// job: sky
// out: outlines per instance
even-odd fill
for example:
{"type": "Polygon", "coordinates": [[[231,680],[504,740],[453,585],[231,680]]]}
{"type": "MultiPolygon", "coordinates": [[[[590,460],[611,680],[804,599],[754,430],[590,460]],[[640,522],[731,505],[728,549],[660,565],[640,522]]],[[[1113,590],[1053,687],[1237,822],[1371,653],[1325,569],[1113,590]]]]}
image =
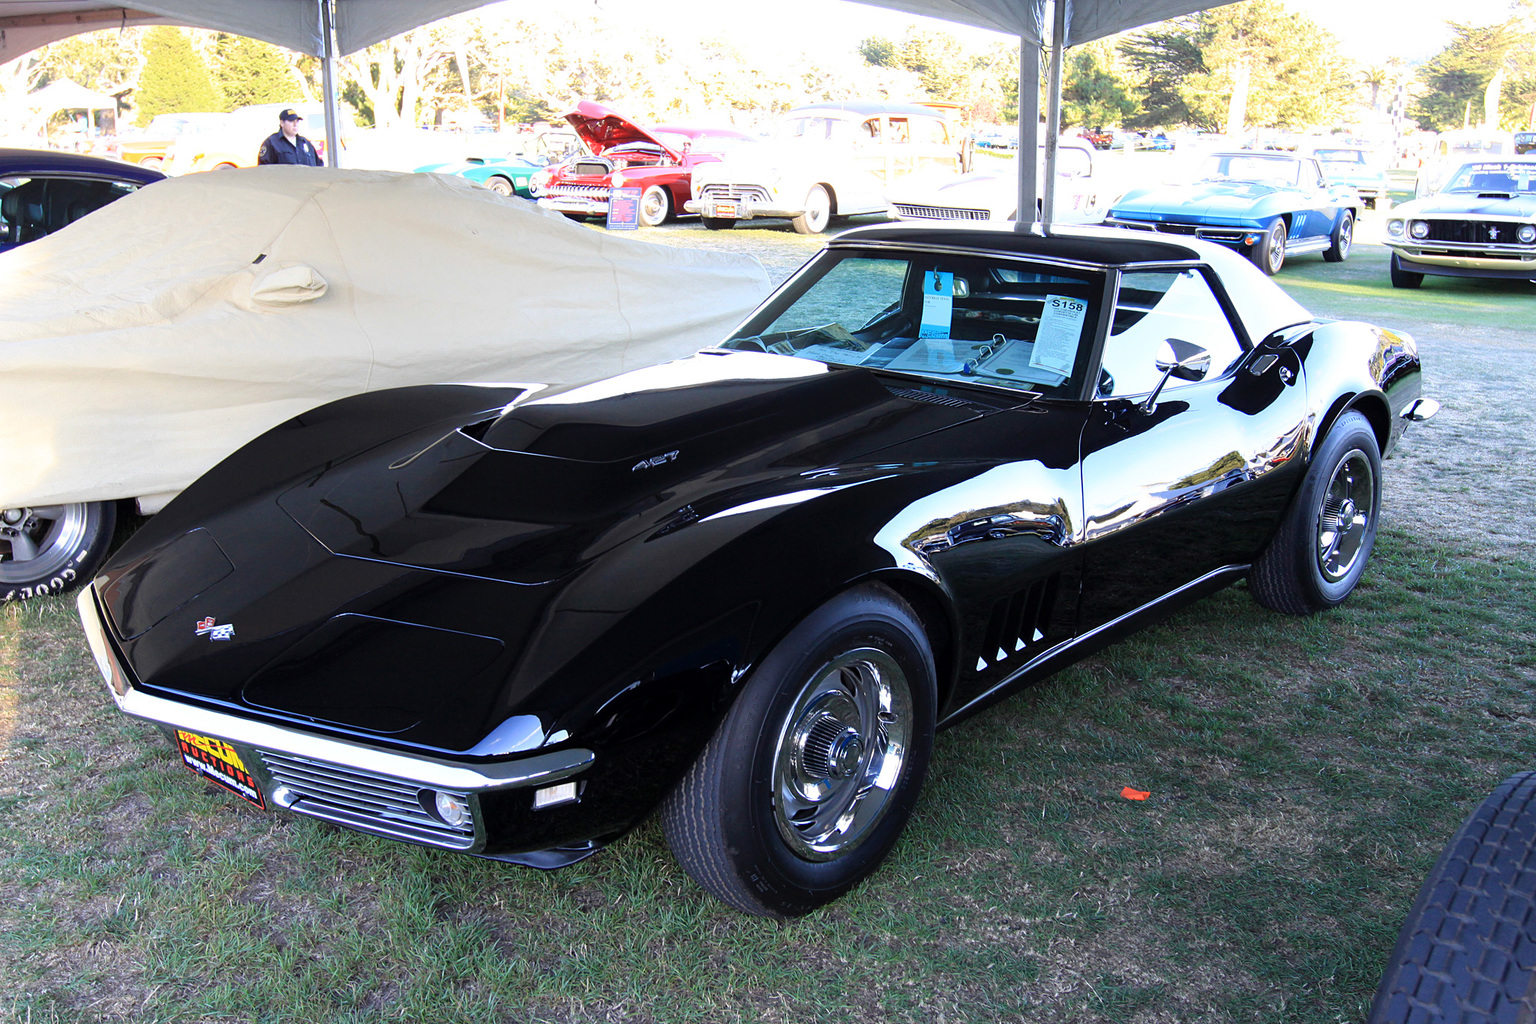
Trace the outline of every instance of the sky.
{"type": "MultiPolygon", "coordinates": [[[[979,42],[1002,37],[990,32],[906,15],[846,0],[781,0],[749,9],[713,0],[576,0],[602,16],[646,31],[683,38],[725,37],[747,54],[770,54],[775,50],[846,53],[864,39],[876,35],[900,39],[910,24],[921,24],[979,42]]],[[[1313,19],[1338,37],[1345,55],[1362,64],[1378,64],[1394,56],[1411,63],[1433,56],[1448,42],[1452,34],[1444,19],[1448,15],[1472,24],[1489,24],[1508,17],[1509,0],[1457,0],[1453,5],[1440,0],[1282,0],[1288,7],[1313,19]]],[[[548,0],[510,0],[493,8],[514,16],[535,16],[540,9],[547,11],[548,0]]]]}

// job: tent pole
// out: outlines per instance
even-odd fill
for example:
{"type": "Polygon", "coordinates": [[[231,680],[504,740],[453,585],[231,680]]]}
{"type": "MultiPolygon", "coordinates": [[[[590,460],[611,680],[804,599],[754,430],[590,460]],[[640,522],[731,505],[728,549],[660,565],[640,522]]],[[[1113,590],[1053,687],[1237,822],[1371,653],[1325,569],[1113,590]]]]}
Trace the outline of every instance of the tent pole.
{"type": "Polygon", "coordinates": [[[1018,166],[1018,201],[1014,230],[1024,232],[1030,230],[1036,218],[1037,204],[1036,156],[1038,144],[1040,46],[1020,34],[1020,48],[1018,122],[1019,135],[1018,166]]]}
{"type": "Polygon", "coordinates": [[[328,166],[339,167],[341,163],[341,150],[338,115],[339,111],[336,68],[336,45],[333,0],[318,0],[321,16],[323,38],[322,71],[323,97],[326,125],[326,162],[328,166]]]}
{"type": "Polygon", "coordinates": [[[1044,183],[1043,190],[1043,221],[1047,226],[1054,221],[1057,184],[1056,173],[1062,102],[1064,46],[1071,0],[1054,0],[1054,15],[1053,22],[1047,122],[1045,137],[1044,183]]]}

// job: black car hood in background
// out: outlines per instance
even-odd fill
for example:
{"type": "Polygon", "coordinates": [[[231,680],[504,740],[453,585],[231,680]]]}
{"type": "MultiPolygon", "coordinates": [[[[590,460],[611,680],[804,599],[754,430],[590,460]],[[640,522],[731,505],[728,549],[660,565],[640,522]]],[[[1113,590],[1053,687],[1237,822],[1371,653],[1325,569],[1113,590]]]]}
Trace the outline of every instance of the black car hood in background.
{"type": "Polygon", "coordinates": [[[670,512],[684,502],[730,501],[729,494],[865,456],[881,448],[976,418],[978,409],[960,402],[939,403],[892,391],[866,370],[825,371],[820,364],[797,360],[786,368],[786,358],[748,353],[707,353],[644,373],[636,390],[616,391],[612,381],[550,393],[513,406],[506,414],[441,438],[422,450],[393,446],[340,464],[282,495],[280,505],[327,548],[338,554],[525,584],[549,582],[641,532],[657,528],[657,512],[670,512]],[[688,383],[668,388],[669,374],[688,383]]]}

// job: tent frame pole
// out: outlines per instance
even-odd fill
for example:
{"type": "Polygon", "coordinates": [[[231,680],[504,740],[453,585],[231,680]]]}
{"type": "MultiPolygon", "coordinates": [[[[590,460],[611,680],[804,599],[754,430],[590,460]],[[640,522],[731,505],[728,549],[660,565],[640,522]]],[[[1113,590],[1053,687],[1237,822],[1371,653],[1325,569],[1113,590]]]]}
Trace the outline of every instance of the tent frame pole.
{"type": "Polygon", "coordinates": [[[317,0],[320,11],[323,40],[322,73],[323,100],[326,123],[326,164],[331,167],[340,167],[342,153],[339,131],[339,107],[337,90],[335,16],[333,0],[317,0]]]}
{"type": "Polygon", "coordinates": [[[1019,146],[1018,153],[1018,201],[1014,227],[1014,231],[1025,232],[1032,230],[1037,210],[1037,180],[1033,171],[1038,147],[1040,46],[1020,34],[1020,49],[1018,111],[1019,146]]]}
{"type": "Polygon", "coordinates": [[[1047,227],[1055,220],[1057,184],[1056,170],[1058,154],[1062,101],[1064,44],[1070,12],[1070,0],[1054,0],[1049,81],[1048,111],[1045,135],[1045,149],[1042,220],[1047,227]]]}

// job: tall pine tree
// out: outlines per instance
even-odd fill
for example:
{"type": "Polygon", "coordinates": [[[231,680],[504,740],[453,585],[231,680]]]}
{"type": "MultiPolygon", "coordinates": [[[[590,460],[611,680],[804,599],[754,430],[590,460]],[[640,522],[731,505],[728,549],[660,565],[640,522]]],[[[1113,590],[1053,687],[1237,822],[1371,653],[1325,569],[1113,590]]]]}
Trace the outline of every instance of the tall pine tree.
{"type": "Polygon", "coordinates": [[[143,127],[155,114],[199,111],[216,111],[224,109],[223,102],[205,64],[192,48],[184,31],[173,27],[155,27],[147,33],[144,41],[145,63],[134,98],[138,108],[136,123],[143,127]]]}
{"type": "Polygon", "coordinates": [[[302,99],[301,91],[292,73],[288,62],[277,48],[271,44],[242,36],[221,34],[216,43],[214,55],[214,75],[229,109],[260,103],[296,102],[302,99]]]}

